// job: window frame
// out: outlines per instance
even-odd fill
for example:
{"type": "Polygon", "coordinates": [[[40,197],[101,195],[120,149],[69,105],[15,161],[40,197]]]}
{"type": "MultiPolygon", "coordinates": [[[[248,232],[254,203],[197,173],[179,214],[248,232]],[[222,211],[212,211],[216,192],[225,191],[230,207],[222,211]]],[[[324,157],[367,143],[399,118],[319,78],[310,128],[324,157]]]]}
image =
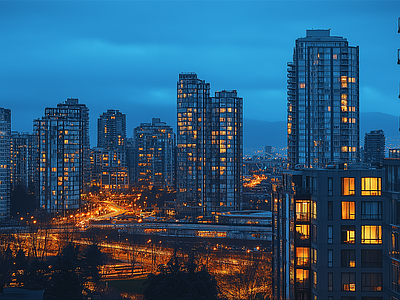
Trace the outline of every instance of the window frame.
{"type": "Polygon", "coordinates": [[[355,196],[355,177],[342,177],[341,180],[341,195],[344,196],[355,196]],[[346,191],[345,188],[345,187],[347,187],[346,191]]]}
{"type": "Polygon", "coordinates": [[[361,180],[361,196],[381,196],[382,192],[382,178],[380,177],[362,177],[361,180]],[[374,184],[373,179],[376,179],[376,189],[373,189],[374,184]]]}
{"type": "Polygon", "coordinates": [[[356,218],[356,202],[354,201],[341,201],[341,219],[344,220],[355,220],[356,218]]]}
{"type": "Polygon", "coordinates": [[[382,225],[361,225],[361,244],[382,244],[382,225]],[[379,230],[377,232],[378,238],[372,238],[372,233],[374,228],[379,230]],[[369,236],[367,236],[367,233],[369,233],[369,236]],[[372,242],[372,241],[376,241],[377,242],[372,242]],[[369,231],[366,230],[369,229],[369,231]]]}

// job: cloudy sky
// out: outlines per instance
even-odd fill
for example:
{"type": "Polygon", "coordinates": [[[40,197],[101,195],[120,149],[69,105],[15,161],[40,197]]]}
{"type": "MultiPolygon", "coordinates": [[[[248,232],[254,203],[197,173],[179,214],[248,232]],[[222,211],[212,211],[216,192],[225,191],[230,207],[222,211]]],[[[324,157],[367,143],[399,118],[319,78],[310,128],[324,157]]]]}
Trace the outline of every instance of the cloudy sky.
{"type": "Polygon", "coordinates": [[[360,47],[360,104],[362,112],[379,112],[400,115],[399,83],[400,68],[397,64],[397,50],[400,46],[400,36],[397,32],[397,23],[400,16],[400,1],[236,1],[35,1],[0,1],[0,107],[12,109],[12,130],[32,132],[32,119],[43,117],[44,107],[53,107],[71,97],[76,97],[90,108],[92,146],[95,146],[97,117],[109,108],[118,109],[127,115],[127,135],[132,137],[132,130],[142,122],[150,122],[152,117],[159,117],[172,126],[176,127],[176,83],[179,72],[196,72],[200,78],[211,83],[212,92],[223,89],[236,89],[244,101],[244,118],[249,119],[271,121],[284,121],[286,117],[286,63],[291,60],[295,38],[305,37],[306,29],[331,29],[331,35],[346,37],[351,45],[360,47]]]}

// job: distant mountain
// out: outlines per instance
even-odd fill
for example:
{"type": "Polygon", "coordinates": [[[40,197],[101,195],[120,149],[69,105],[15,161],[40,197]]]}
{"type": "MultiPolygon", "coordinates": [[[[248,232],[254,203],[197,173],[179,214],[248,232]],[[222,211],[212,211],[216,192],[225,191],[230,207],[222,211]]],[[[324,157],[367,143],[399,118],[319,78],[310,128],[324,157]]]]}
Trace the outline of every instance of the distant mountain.
{"type": "MultiPolygon", "coordinates": [[[[269,145],[278,149],[285,148],[287,143],[286,122],[282,121],[272,122],[249,119],[244,119],[244,154],[251,155],[258,151],[264,151],[264,146],[269,145]]],[[[360,114],[360,136],[361,146],[363,144],[365,133],[374,130],[382,129],[384,131],[386,139],[386,148],[400,148],[399,117],[393,115],[377,112],[368,112],[360,114]]]]}

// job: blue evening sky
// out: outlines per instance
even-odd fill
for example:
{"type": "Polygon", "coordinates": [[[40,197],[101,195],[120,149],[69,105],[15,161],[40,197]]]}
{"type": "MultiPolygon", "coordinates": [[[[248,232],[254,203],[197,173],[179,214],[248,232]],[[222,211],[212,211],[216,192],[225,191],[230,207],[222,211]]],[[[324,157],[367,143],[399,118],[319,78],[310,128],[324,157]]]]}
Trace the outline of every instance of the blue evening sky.
{"type": "Polygon", "coordinates": [[[133,128],[144,122],[151,122],[151,117],[159,117],[176,128],[176,83],[179,72],[196,72],[200,78],[211,83],[212,92],[223,89],[236,89],[244,101],[244,118],[249,119],[271,121],[286,121],[286,63],[292,59],[294,39],[305,36],[306,29],[331,29],[331,35],[346,37],[351,45],[360,47],[360,100],[361,112],[380,112],[396,115],[400,114],[400,101],[398,97],[400,67],[397,63],[397,50],[400,46],[400,36],[397,32],[397,24],[400,13],[400,1],[172,1],[0,1],[0,107],[12,109],[12,130],[32,132],[32,119],[43,117],[45,107],[53,107],[71,97],[76,97],[90,108],[91,146],[95,146],[97,117],[109,108],[118,109],[127,115],[127,135],[131,138],[133,128]]]}

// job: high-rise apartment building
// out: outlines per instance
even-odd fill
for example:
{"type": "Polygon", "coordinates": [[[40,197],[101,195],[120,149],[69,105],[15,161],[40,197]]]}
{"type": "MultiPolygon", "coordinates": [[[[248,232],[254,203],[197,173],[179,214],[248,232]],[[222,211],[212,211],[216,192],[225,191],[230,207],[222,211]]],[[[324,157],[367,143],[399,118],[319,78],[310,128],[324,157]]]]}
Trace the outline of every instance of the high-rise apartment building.
{"type": "Polygon", "coordinates": [[[91,188],[109,191],[119,191],[128,189],[131,178],[129,178],[129,173],[126,155],[126,115],[117,110],[109,109],[101,115],[100,114],[97,124],[97,147],[91,150],[90,156],[91,170],[90,168],[91,184],[90,183],[91,188]]]}
{"type": "Polygon", "coordinates": [[[134,129],[134,140],[136,160],[136,182],[137,182],[149,187],[154,186],[167,190],[173,190],[175,183],[175,134],[171,126],[168,125],[159,118],[153,118],[151,123],[142,123],[134,129]]]}
{"type": "Polygon", "coordinates": [[[105,112],[99,117],[98,122],[97,131],[98,129],[97,140],[97,148],[112,148],[124,145],[126,138],[126,115],[122,113],[118,110],[109,109],[105,112]]]}
{"type": "Polygon", "coordinates": [[[296,166],[315,167],[323,167],[332,162],[359,162],[359,48],[350,46],[346,38],[335,36],[330,36],[330,30],[307,30],[306,37],[297,39],[293,55],[293,61],[288,63],[288,115],[287,126],[288,148],[288,160],[290,169],[296,166]]]}
{"type": "MultiPolygon", "coordinates": [[[[388,261],[388,248],[394,241],[395,236],[391,235],[390,229],[396,231],[390,221],[393,215],[389,210],[389,202],[384,192],[385,186],[385,174],[383,169],[369,168],[340,169],[332,168],[322,169],[312,168],[292,171],[283,174],[282,184],[274,189],[273,198],[273,288],[274,300],[297,299],[359,299],[363,300],[378,299],[389,299],[388,286],[392,286],[388,261]]],[[[399,270],[394,253],[393,265],[399,270]]],[[[396,247],[393,251],[399,247],[396,241],[396,247]]]]}
{"type": "Polygon", "coordinates": [[[11,162],[10,166],[11,170],[11,190],[17,186],[22,186],[28,192],[33,192],[34,172],[34,150],[33,146],[34,138],[33,134],[29,133],[22,133],[15,131],[11,131],[11,162]]]}
{"type": "Polygon", "coordinates": [[[381,165],[385,157],[385,135],[383,130],[374,130],[368,133],[365,133],[364,142],[364,148],[363,161],[366,163],[370,163],[374,165],[381,165]]]}
{"type": "Polygon", "coordinates": [[[34,120],[34,130],[37,153],[37,190],[40,207],[50,212],[63,212],[67,210],[80,208],[81,194],[83,189],[84,171],[89,169],[89,136],[88,132],[89,114],[89,109],[83,104],[79,104],[77,99],[68,98],[64,103],[58,104],[56,108],[46,108],[44,117],[34,120]]]}
{"type": "Polygon", "coordinates": [[[214,97],[210,97],[210,84],[198,78],[195,73],[180,73],[177,85],[177,173],[177,192],[178,208],[180,213],[188,215],[202,215],[209,216],[215,213],[240,209],[240,202],[242,195],[242,183],[243,131],[242,127],[243,109],[243,99],[237,96],[237,91],[226,91],[216,92],[214,97]]]}
{"type": "Polygon", "coordinates": [[[11,109],[0,108],[0,222],[5,220],[9,218],[10,214],[10,206],[11,184],[10,165],[11,149],[10,145],[11,129],[11,109]]]}

